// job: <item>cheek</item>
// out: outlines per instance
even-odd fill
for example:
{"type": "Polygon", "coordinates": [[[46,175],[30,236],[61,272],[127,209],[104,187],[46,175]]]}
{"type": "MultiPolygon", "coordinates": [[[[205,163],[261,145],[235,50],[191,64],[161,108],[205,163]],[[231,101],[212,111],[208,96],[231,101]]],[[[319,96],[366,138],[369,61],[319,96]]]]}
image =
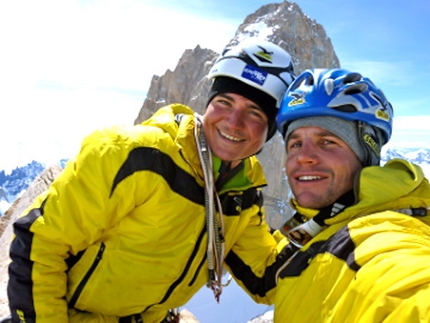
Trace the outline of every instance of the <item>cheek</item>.
{"type": "Polygon", "coordinates": [[[345,162],[339,164],[337,168],[340,171],[338,172],[343,171],[342,176],[338,179],[339,183],[339,185],[343,185],[346,191],[347,190],[352,189],[354,184],[353,185],[356,173],[357,174],[361,168],[361,163],[360,165],[358,161],[356,162],[350,160],[349,163],[345,162]]]}
{"type": "Polygon", "coordinates": [[[285,165],[285,172],[287,176],[288,178],[289,176],[289,170],[293,169],[292,168],[293,163],[292,160],[291,156],[287,154],[286,156],[285,165]]]}
{"type": "Polygon", "coordinates": [[[208,123],[210,123],[212,118],[213,118],[214,111],[212,106],[210,105],[209,105],[206,110],[203,117],[203,120],[205,124],[208,123]]]}
{"type": "Polygon", "coordinates": [[[267,131],[260,131],[262,132],[258,132],[254,135],[253,140],[255,144],[255,146],[262,147],[264,144],[266,140],[267,136],[267,131]]]}
{"type": "Polygon", "coordinates": [[[260,138],[261,136],[261,140],[264,144],[266,137],[267,139],[268,128],[267,124],[256,123],[252,123],[249,128],[251,133],[252,133],[254,138],[260,138]]]}

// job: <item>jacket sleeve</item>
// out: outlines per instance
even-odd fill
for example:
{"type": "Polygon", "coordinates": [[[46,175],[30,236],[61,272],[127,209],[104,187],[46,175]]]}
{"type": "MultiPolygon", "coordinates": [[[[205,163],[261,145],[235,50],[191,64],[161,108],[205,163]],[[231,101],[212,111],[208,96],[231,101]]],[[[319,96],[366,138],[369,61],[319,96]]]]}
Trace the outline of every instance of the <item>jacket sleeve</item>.
{"type": "Polygon", "coordinates": [[[96,132],[84,139],[81,151],[74,160],[69,161],[64,170],[51,185],[47,192],[37,197],[34,202],[14,224],[14,236],[10,249],[11,263],[9,267],[8,297],[11,311],[14,322],[68,322],[66,298],[67,288],[67,261],[70,255],[76,255],[89,245],[103,237],[135,204],[131,194],[127,194],[119,189],[119,194],[112,194],[115,175],[127,156],[128,148],[120,136],[107,130],[96,132]]]}
{"type": "Polygon", "coordinates": [[[284,263],[286,259],[295,251],[290,248],[286,239],[279,236],[274,236],[270,233],[270,229],[265,220],[265,212],[262,206],[262,197],[260,191],[256,196],[252,207],[244,211],[241,217],[241,224],[246,226],[241,230],[237,240],[232,249],[228,252],[225,262],[230,271],[239,285],[258,303],[273,304],[276,290],[276,276],[279,269],[284,263]]]}

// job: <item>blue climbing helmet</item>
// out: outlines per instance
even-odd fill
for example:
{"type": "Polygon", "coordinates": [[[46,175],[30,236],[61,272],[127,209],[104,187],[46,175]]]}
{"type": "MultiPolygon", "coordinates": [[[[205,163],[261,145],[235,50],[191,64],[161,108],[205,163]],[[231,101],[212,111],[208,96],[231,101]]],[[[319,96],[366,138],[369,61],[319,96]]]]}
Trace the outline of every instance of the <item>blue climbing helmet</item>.
{"type": "Polygon", "coordinates": [[[392,133],[393,111],[392,105],[388,101],[382,91],[376,87],[372,81],[358,73],[342,69],[309,69],[302,72],[289,87],[283,98],[277,118],[277,126],[283,137],[290,133],[289,128],[292,122],[298,119],[316,117],[333,117],[354,122],[357,128],[358,140],[365,152],[366,160],[362,162],[364,166],[378,164],[380,159],[380,153],[382,146],[388,142],[392,133]]]}

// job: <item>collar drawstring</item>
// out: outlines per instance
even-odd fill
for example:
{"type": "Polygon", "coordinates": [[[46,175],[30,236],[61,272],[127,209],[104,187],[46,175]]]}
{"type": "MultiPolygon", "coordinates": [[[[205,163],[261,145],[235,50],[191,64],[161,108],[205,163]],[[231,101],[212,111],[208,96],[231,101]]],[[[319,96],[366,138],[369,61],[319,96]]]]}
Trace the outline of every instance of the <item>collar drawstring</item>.
{"type": "Polygon", "coordinates": [[[211,151],[207,144],[206,139],[202,130],[202,120],[200,115],[195,114],[195,125],[194,134],[205,183],[205,199],[206,221],[206,226],[208,234],[207,254],[208,262],[208,268],[209,274],[208,285],[214,293],[215,298],[218,303],[222,290],[222,280],[224,253],[224,227],[222,209],[218,194],[217,194],[213,177],[213,167],[211,151]],[[214,200],[215,198],[220,216],[218,222],[214,200]]]}

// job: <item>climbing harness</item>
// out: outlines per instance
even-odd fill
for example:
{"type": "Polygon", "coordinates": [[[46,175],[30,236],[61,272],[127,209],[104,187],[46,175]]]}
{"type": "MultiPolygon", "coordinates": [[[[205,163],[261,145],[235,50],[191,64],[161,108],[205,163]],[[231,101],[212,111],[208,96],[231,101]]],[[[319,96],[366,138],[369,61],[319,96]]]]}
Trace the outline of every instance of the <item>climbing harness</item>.
{"type": "Polygon", "coordinates": [[[207,254],[208,262],[208,268],[209,274],[208,285],[214,293],[215,298],[218,303],[222,290],[222,284],[223,264],[225,248],[224,241],[224,227],[222,209],[218,194],[217,194],[213,177],[213,167],[211,151],[207,144],[202,128],[202,121],[201,116],[195,113],[195,125],[194,134],[200,161],[203,171],[205,186],[205,199],[206,221],[206,226],[208,234],[207,254]],[[218,220],[216,213],[214,198],[216,201],[218,210],[220,215],[218,220]]]}

